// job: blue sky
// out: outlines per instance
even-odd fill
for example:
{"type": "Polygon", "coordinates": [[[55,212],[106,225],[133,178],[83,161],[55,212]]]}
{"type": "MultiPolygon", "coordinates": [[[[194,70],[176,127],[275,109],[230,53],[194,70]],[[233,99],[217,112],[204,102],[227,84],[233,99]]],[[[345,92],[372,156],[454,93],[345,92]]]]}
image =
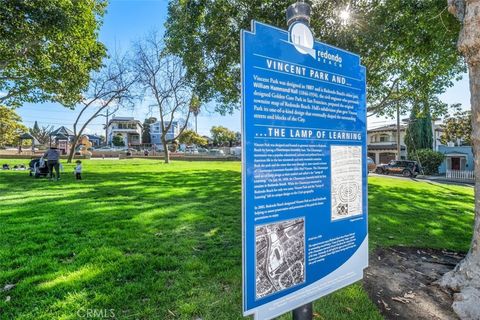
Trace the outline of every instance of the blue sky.
{"type": "MultiPolygon", "coordinates": [[[[121,51],[128,50],[132,42],[140,38],[150,31],[156,29],[163,33],[163,27],[167,14],[167,8],[168,0],[111,0],[100,31],[100,39],[111,52],[117,49],[121,51]]],[[[27,104],[16,110],[22,118],[24,123],[29,127],[33,126],[36,119],[40,125],[52,125],[56,127],[63,125],[72,128],[76,113],[57,104],[51,103],[43,104],[27,104]]],[[[198,129],[199,133],[208,135],[210,128],[214,125],[223,125],[234,131],[240,131],[240,113],[236,111],[233,115],[221,116],[208,111],[214,109],[213,106],[207,106],[198,117],[198,129]]],[[[464,78],[440,97],[445,102],[450,104],[461,103],[465,107],[470,107],[469,98],[468,82],[466,74],[464,78]]],[[[147,116],[157,116],[154,114],[150,114],[148,108],[139,104],[134,110],[121,110],[115,115],[120,116],[133,116],[142,122],[147,116]]],[[[89,125],[86,133],[92,133],[103,134],[104,118],[98,118],[89,125]]],[[[376,127],[393,122],[389,119],[379,118],[369,118],[369,128],[376,127]]]]}

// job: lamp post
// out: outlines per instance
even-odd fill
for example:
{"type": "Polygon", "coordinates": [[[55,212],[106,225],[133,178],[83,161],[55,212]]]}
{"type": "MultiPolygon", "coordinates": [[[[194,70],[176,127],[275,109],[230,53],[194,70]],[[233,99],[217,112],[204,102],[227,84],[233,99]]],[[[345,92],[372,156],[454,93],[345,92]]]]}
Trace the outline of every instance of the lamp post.
{"type": "MultiPolygon", "coordinates": [[[[302,1],[298,1],[287,8],[286,16],[287,20],[287,26],[289,27],[296,22],[300,22],[308,26],[310,25],[311,8],[309,4],[302,1]]],[[[292,320],[313,320],[313,304],[310,302],[292,311],[292,320]]]]}
{"type": "Polygon", "coordinates": [[[291,5],[287,8],[286,16],[287,20],[287,26],[289,27],[295,22],[302,22],[308,26],[310,25],[311,8],[309,4],[304,2],[305,1],[297,1],[297,2],[291,5]]]}

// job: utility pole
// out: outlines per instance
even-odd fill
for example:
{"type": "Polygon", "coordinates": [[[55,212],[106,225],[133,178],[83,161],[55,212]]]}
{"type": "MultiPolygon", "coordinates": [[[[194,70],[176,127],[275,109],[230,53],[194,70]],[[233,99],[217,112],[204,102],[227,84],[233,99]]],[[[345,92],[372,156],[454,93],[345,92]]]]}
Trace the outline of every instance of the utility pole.
{"type": "Polygon", "coordinates": [[[112,114],[108,108],[106,111],[105,119],[106,117],[105,128],[105,144],[108,145],[107,140],[108,142],[108,128],[109,118],[112,114]]]}
{"type": "Polygon", "coordinates": [[[401,143],[400,136],[401,138],[400,121],[400,107],[398,103],[397,105],[397,143],[397,160],[401,160],[401,143]]]}

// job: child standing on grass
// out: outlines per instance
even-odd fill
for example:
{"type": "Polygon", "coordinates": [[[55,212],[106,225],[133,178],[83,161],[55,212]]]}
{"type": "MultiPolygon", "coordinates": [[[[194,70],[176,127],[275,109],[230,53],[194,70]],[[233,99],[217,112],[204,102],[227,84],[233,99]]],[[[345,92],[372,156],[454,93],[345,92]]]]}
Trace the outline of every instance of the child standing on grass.
{"type": "Polygon", "coordinates": [[[79,160],[76,161],[76,166],[74,171],[76,176],[76,180],[82,180],[81,174],[82,172],[82,168],[81,161],[79,160]]]}

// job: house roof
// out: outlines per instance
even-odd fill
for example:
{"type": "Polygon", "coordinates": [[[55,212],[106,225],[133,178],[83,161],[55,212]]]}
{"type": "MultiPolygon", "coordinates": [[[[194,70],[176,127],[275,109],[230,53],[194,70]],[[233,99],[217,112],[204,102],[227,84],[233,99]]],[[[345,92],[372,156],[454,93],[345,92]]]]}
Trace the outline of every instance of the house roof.
{"type": "Polygon", "coordinates": [[[56,134],[55,137],[58,140],[68,140],[68,136],[63,134],[64,133],[58,133],[60,134],[56,134]]]}
{"type": "Polygon", "coordinates": [[[137,123],[141,127],[143,127],[141,122],[138,120],[136,120],[132,117],[115,117],[111,119],[110,119],[107,126],[109,126],[114,122],[133,122],[137,123]]]}
{"type": "Polygon", "coordinates": [[[19,139],[24,140],[33,140],[34,138],[31,134],[27,133],[24,133],[20,135],[19,138],[19,139]]]}
{"type": "MultiPolygon", "coordinates": [[[[397,125],[395,124],[391,124],[389,125],[383,126],[376,128],[368,130],[368,133],[381,132],[392,132],[392,131],[396,132],[397,130],[397,125]]],[[[435,125],[434,129],[439,132],[443,132],[444,130],[441,125],[435,125]]],[[[407,129],[408,125],[402,124],[400,126],[400,130],[403,131],[404,131],[407,129]]]]}
{"type": "Polygon", "coordinates": [[[460,152],[445,152],[444,155],[447,156],[466,156],[470,155],[468,153],[460,152]]]}
{"type": "MultiPolygon", "coordinates": [[[[397,131],[397,126],[396,124],[392,124],[392,125],[383,126],[381,127],[368,130],[368,133],[379,132],[386,132],[397,131]]],[[[405,131],[407,127],[406,125],[400,125],[400,129],[401,131],[405,131]]]]}
{"type": "Polygon", "coordinates": [[[50,133],[50,136],[54,136],[56,137],[60,135],[67,136],[74,136],[74,132],[69,129],[63,126],[60,127],[50,133]]]}
{"type": "Polygon", "coordinates": [[[90,139],[100,139],[102,138],[96,135],[94,135],[86,134],[86,136],[90,139]]]}
{"type": "MultiPolygon", "coordinates": [[[[368,149],[369,151],[384,150],[397,150],[397,144],[387,144],[385,145],[368,145],[368,149]]],[[[401,148],[401,150],[406,150],[406,147],[404,146],[400,146],[401,148]]]]}

